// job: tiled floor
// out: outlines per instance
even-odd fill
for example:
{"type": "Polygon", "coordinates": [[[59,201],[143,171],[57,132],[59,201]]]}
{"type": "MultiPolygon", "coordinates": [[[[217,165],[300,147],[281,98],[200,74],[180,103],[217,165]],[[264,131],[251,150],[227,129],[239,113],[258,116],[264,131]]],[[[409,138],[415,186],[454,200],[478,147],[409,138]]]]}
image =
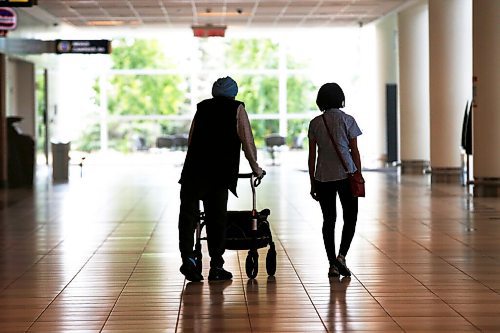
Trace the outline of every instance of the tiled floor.
{"type": "MultiPolygon", "coordinates": [[[[258,208],[268,208],[278,254],[278,265],[275,277],[268,278],[265,268],[266,249],[260,249],[260,272],[255,280],[249,280],[245,273],[246,251],[226,251],[226,266],[236,277],[227,283],[187,283],[178,271],[180,260],[177,249],[178,179],[182,153],[144,155],[140,158],[113,157],[106,162],[89,159],[81,179],[78,168],[72,166],[70,182],[66,184],[51,184],[41,168],[35,191],[1,189],[0,266],[0,332],[353,332],[500,332],[500,200],[492,198],[472,198],[461,185],[430,184],[428,176],[401,176],[390,170],[366,171],[367,198],[361,199],[358,227],[347,261],[353,273],[352,279],[327,279],[327,259],[322,245],[320,209],[310,197],[304,153],[284,154],[281,166],[267,166],[268,175],[258,189],[258,208]]],[[[234,210],[250,209],[251,201],[249,186],[244,182],[239,185],[240,199],[230,199],[230,208],[234,210]]],[[[205,252],[204,276],[208,275],[208,256],[205,252]]]]}

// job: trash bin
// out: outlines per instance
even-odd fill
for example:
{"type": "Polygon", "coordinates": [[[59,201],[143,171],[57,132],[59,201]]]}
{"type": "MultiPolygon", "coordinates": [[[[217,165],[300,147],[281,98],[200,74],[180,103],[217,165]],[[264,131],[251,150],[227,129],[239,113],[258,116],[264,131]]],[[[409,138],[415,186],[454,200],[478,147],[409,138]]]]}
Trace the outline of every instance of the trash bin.
{"type": "Polygon", "coordinates": [[[69,160],[70,142],[64,143],[59,142],[55,143],[53,141],[52,146],[52,166],[53,170],[52,175],[54,181],[67,181],[69,172],[69,160]]]}
{"type": "Polygon", "coordinates": [[[15,124],[23,119],[22,118],[13,116],[14,117],[7,117],[8,130],[7,137],[8,176],[7,180],[9,188],[26,187],[32,187],[34,179],[35,153],[35,141],[29,136],[22,133],[20,129],[15,124]]]}

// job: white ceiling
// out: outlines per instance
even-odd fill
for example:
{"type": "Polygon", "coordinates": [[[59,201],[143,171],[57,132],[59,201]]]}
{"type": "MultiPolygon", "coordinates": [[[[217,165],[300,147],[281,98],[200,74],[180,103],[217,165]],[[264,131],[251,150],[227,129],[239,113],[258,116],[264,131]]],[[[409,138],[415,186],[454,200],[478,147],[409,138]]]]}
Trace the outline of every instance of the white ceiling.
{"type": "Polygon", "coordinates": [[[253,27],[312,27],[349,26],[368,23],[397,10],[414,0],[258,0],[254,1],[246,0],[231,0],[217,1],[195,0],[38,0],[38,11],[42,10],[60,21],[76,26],[140,26],[163,25],[173,27],[189,27],[193,25],[204,25],[208,24],[217,25],[253,27]]]}

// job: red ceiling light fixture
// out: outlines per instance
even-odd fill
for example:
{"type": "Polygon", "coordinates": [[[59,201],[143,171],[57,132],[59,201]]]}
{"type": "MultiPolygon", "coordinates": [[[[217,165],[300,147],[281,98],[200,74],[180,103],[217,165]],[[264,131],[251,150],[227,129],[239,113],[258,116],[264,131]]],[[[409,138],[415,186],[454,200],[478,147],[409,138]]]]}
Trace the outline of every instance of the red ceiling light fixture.
{"type": "Polygon", "coordinates": [[[224,37],[227,26],[217,26],[209,24],[205,25],[198,25],[192,26],[193,33],[195,37],[207,38],[208,37],[224,37]]]}

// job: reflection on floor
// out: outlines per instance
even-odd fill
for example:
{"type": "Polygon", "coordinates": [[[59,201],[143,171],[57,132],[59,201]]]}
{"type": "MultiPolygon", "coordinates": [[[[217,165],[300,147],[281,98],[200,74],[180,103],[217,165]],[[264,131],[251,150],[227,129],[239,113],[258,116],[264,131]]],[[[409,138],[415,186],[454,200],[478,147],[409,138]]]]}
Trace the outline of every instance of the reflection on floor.
{"type": "MultiPolygon", "coordinates": [[[[327,279],[327,262],[322,243],[320,209],[310,197],[305,155],[293,152],[301,158],[292,163],[284,157],[279,166],[267,166],[268,175],[258,189],[257,208],[268,208],[278,253],[278,265],[275,277],[268,277],[265,268],[266,249],[259,250],[260,270],[255,280],[248,280],[245,271],[246,251],[226,251],[226,268],[236,276],[232,281],[223,283],[187,283],[179,272],[180,260],[177,247],[178,179],[182,157],[174,154],[150,154],[139,157],[114,157],[101,163],[88,161],[81,177],[79,168],[72,169],[69,183],[53,184],[41,169],[35,190],[0,191],[2,200],[0,236],[0,332],[11,332],[365,332],[500,332],[500,203],[498,199],[473,199],[461,185],[430,184],[428,176],[400,176],[395,172],[366,172],[367,198],[361,199],[357,234],[346,260],[354,275],[350,278],[327,279]]],[[[248,209],[251,205],[250,186],[242,181],[239,186],[240,198],[230,199],[230,210],[248,209]]],[[[204,243],[204,277],[208,276],[208,257],[204,243]]]]}

